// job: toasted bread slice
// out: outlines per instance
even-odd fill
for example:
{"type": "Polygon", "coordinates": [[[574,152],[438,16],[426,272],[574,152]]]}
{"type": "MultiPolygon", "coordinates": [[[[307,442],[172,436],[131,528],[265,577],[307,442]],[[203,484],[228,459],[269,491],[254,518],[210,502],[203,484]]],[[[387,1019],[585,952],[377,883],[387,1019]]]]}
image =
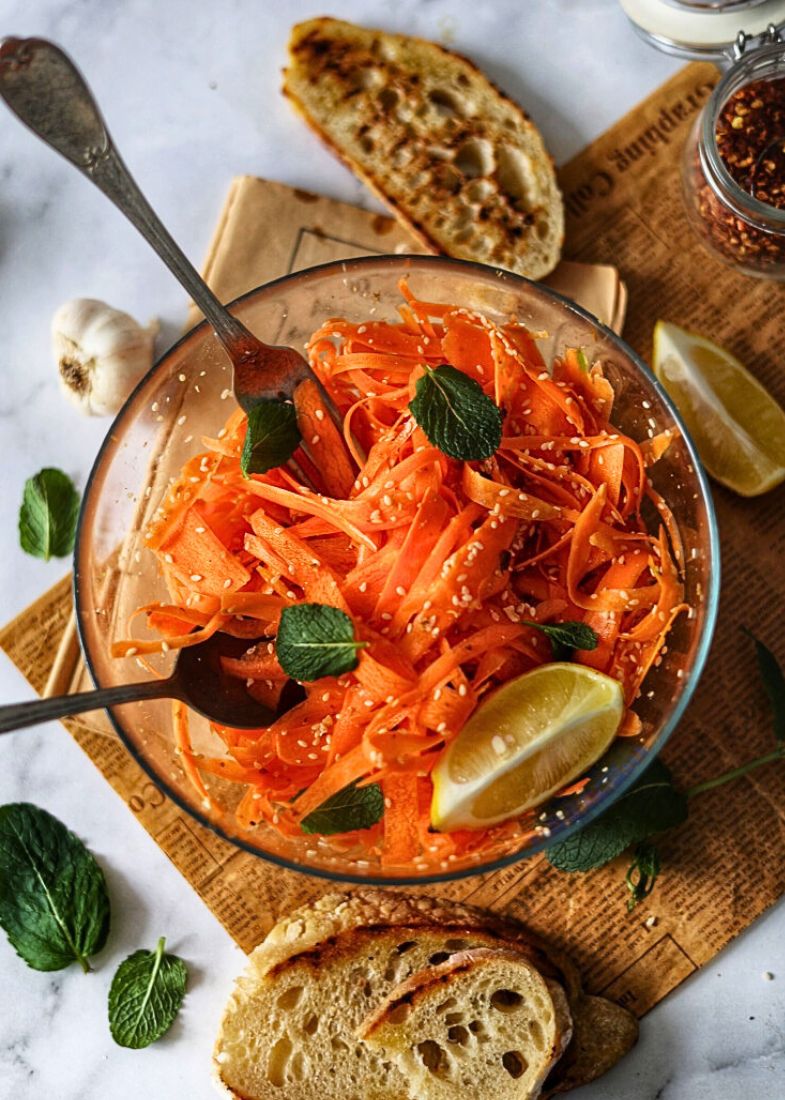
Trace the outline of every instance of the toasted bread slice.
{"type": "MultiPolygon", "coordinates": [[[[358,1040],[356,1032],[362,1021],[382,1003],[395,987],[416,972],[435,970],[455,953],[477,948],[521,959],[528,971],[537,972],[525,955],[525,945],[518,951],[502,946],[494,933],[476,929],[453,930],[398,925],[346,930],[281,961],[262,973],[253,962],[238,982],[225,1013],[214,1055],[215,1074],[228,1095],[249,1100],[286,1096],[287,1100],[401,1100],[411,1095],[409,1082],[386,1055],[358,1040]]],[[[560,989],[555,982],[550,1011],[556,1020],[559,1034],[566,1037],[571,1027],[569,1011],[560,989]]]]}
{"type": "Polygon", "coordinates": [[[571,1003],[573,1022],[573,1037],[567,1050],[546,1081],[542,1097],[548,1097],[577,1088],[601,1076],[613,1067],[634,1045],[638,1037],[638,1021],[628,1010],[603,997],[585,995],[576,1003],[571,1003]]]}
{"type": "Polygon", "coordinates": [[[540,134],[525,112],[493,85],[469,60],[436,44],[416,38],[367,29],[332,18],[318,18],[293,27],[282,89],[330,148],[388,205],[427,248],[453,256],[499,266],[536,279],[548,274],[559,260],[564,228],[563,206],[551,159],[540,134]]]}
{"type": "Polygon", "coordinates": [[[361,1024],[357,1035],[395,1064],[418,1100],[464,1100],[467,1096],[509,1100],[532,1100],[540,1094],[542,1084],[569,1041],[571,1028],[562,1015],[565,1003],[558,985],[552,991],[539,973],[518,952],[478,949],[460,952],[438,966],[417,972],[394,989],[383,1004],[361,1024]]]}
{"type": "Polygon", "coordinates": [[[411,895],[385,890],[364,889],[347,894],[334,892],[300,907],[276,924],[252,954],[250,965],[260,977],[283,961],[347,930],[402,925],[414,928],[436,926],[444,930],[473,928],[490,931],[501,940],[527,945],[534,953],[531,958],[546,977],[554,978],[563,984],[571,1002],[583,995],[580,975],[572,962],[518,922],[495,913],[466,904],[426,895],[411,895]]]}

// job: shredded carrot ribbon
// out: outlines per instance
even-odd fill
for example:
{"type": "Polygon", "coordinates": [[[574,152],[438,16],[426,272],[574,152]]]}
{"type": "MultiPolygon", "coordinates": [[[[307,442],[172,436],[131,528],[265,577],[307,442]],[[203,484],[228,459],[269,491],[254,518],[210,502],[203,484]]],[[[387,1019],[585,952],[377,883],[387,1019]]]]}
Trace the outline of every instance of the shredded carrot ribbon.
{"type": "MultiPolygon", "coordinates": [[[[631,708],[648,669],[659,660],[672,622],[685,607],[681,574],[683,554],[674,518],[647,481],[646,469],[666,451],[672,435],[664,432],[640,445],[610,424],[614,393],[599,365],[572,349],[547,370],[532,334],[516,321],[500,326],[465,308],[417,301],[404,283],[400,323],[326,321],[308,342],[310,363],[345,422],[343,436],[333,425],[317,386],[302,386],[296,406],[304,445],[294,456],[316,489],[300,484],[285,467],[244,478],[239,461],[246,419],[239,409],[170,487],[146,535],[170,591],[170,604],[145,607],[149,638],[115,642],[114,655],[152,654],[200,642],[217,630],[268,641],[225,663],[227,674],[244,677],[251,693],[273,706],[287,680],[271,644],[282,608],[303,601],[325,603],[347,611],[366,646],[353,673],[305,684],[305,698],[265,730],[239,731],[213,726],[227,747],[224,760],[200,755],[189,746],[185,708],[176,703],[177,740],[183,763],[201,798],[208,797],[203,776],[217,775],[246,788],[235,816],[245,828],[264,820],[284,835],[298,835],[305,816],[350,783],[380,783],[386,808],[383,820],[371,829],[322,839],[341,851],[358,846],[379,855],[386,866],[449,866],[449,861],[518,844],[534,818],[481,830],[436,834],[428,829],[432,769],[482,699],[505,681],[551,659],[550,642],[527,622],[582,620],[597,632],[599,645],[574,659],[618,678],[631,708]],[[407,409],[423,365],[433,368],[447,362],[474,378],[505,412],[503,441],[495,457],[481,463],[448,459],[427,440],[407,409]],[[647,496],[660,512],[662,527],[652,534],[640,516],[647,496]]],[[[641,720],[629,710],[620,734],[638,734],[641,720]]]]}

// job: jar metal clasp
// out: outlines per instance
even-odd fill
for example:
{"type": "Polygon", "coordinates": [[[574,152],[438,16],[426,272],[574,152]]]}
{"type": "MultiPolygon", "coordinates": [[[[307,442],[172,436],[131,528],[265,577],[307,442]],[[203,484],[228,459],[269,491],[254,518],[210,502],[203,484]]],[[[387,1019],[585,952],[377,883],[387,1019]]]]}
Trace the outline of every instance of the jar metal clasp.
{"type": "Polygon", "coordinates": [[[758,35],[751,35],[740,29],[730,51],[731,60],[738,61],[745,53],[749,45],[753,44],[752,49],[784,42],[781,30],[775,24],[770,23],[764,32],[758,35]]]}

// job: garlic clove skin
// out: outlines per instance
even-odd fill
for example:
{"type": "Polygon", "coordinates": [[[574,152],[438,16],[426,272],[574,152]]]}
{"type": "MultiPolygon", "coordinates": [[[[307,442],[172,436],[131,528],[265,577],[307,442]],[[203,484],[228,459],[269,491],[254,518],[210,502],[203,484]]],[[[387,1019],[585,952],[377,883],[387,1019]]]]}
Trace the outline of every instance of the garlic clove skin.
{"type": "Polygon", "coordinates": [[[153,366],[154,342],[159,326],[157,320],[144,328],[128,314],[95,299],[79,298],[67,302],[56,311],[52,321],[52,344],[62,387],[68,399],[86,415],[103,416],[116,414],[141,378],[153,366]]]}

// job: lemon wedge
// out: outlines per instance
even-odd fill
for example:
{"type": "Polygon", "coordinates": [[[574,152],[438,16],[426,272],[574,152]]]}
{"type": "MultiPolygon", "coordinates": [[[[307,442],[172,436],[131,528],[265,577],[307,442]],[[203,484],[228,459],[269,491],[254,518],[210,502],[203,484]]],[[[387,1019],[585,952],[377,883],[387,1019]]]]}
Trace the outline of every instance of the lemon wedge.
{"type": "Polygon", "coordinates": [[[756,496],[780,484],[785,478],[785,411],[735,357],[707,339],[671,323],[659,321],[654,330],[654,372],[677,405],[695,442],[704,466],[715,479],[743,496],[756,496]]]}
{"type": "Polygon", "coordinates": [[[625,711],[621,684],[596,670],[572,663],[553,663],[539,667],[503,685],[477,709],[431,773],[434,787],[430,818],[435,829],[481,828],[510,818],[538,804],[581,775],[603,754],[615,737],[625,711]]]}

